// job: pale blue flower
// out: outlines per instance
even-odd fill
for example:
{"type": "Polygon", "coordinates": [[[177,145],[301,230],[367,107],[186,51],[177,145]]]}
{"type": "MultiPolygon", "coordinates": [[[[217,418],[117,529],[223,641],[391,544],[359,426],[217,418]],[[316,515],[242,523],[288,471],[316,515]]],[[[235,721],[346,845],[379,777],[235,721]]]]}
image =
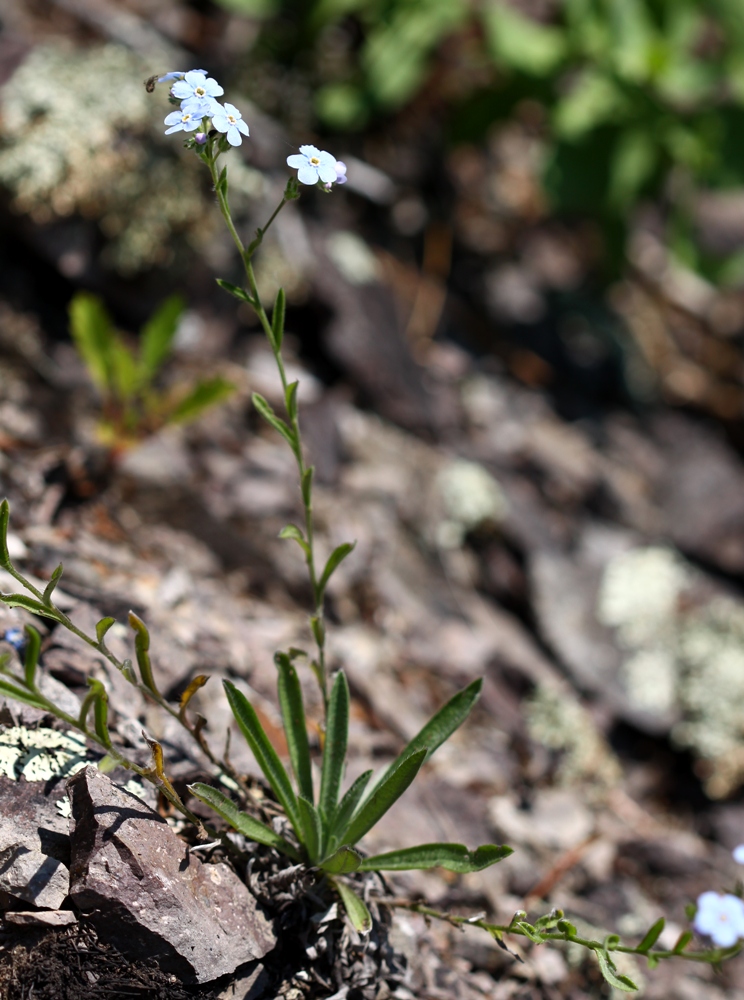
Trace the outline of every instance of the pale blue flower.
{"type": "Polygon", "coordinates": [[[740,938],[744,938],[744,903],[739,897],[729,894],[722,895],[709,890],[699,896],[697,902],[697,910],[693,923],[695,930],[699,933],[710,937],[716,946],[727,948],[735,944],[740,938]]]}
{"type": "Polygon", "coordinates": [[[23,652],[26,642],[25,632],[18,628],[9,628],[3,632],[0,638],[10,645],[20,653],[23,652]]]}
{"type": "Polygon", "coordinates": [[[224,108],[220,107],[219,111],[212,116],[212,125],[218,131],[226,134],[229,143],[233,146],[239,146],[242,142],[241,132],[244,136],[249,136],[249,129],[242,117],[241,112],[233,105],[226,102],[224,108]]]}
{"type": "Polygon", "coordinates": [[[164,123],[170,126],[165,132],[166,136],[179,130],[192,131],[200,126],[203,118],[202,115],[181,109],[172,112],[165,118],[164,123]]]}
{"type": "Polygon", "coordinates": [[[733,853],[733,857],[735,861],[739,864],[744,864],[744,844],[741,844],[734,849],[733,853]]]}
{"type": "Polygon", "coordinates": [[[342,185],[346,183],[347,179],[346,175],[347,171],[347,165],[342,161],[336,161],[335,167],[336,173],[336,184],[342,185]]]}
{"type": "MultiPolygon", "coordinates": [[[[157,82],[160,83],[169,82],[173,80],[183,80],[186,75],[186,72],[180,71],[171,71],[158,78],[157,82]]],[[[197,70],[187,71],[206,75],[206,70],[197,69],[197,70]]]]}
{"type": "Polygon", "coordinates": [[[318,149],[312,145],[304,145],[300,147],[300,153],[291,155],[287,159],[287,164],[291,167],[298,170],[298,180],[304,185],[315,185],[319,180],[326,184],[336,183],[338,176],[336,169],[336,159],[329,153],[318,149]]]}
{"type": "Polygon", "coordinates": [[[216,80],[207,77],[203,71],[193,70],[186,73],[183,79],[176,82],[171,91],[172,95],[181,101],[182,110],[198,112],[203,110],[205,106],[209,105],[210,109],[207,113],[213,113],[219,106],[214,99],[225,92],[216,80]]]}

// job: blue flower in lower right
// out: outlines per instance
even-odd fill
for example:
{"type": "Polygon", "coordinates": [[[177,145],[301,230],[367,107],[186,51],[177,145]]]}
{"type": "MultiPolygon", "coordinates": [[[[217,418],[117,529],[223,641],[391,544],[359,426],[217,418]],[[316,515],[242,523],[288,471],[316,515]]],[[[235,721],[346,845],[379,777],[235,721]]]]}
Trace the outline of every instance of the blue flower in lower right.
{"type": "Polygon", "coordinates": [[[697,902],[697,911],[693,921],[693,926],[698,933],[709,936],[716,945],[724,948],[733,946],[739,939],[744,938],[744,902],[738,897],[731,894],[721,894],[709,890],[699,896],[697,902]]]}

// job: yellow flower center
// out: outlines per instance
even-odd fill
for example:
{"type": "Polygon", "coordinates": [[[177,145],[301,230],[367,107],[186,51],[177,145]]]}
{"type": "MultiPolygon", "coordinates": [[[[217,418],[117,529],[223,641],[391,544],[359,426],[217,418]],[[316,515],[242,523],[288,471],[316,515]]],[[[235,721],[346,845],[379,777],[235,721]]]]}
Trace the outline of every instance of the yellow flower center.
{"type": "Polygon", "coordinates": [[[202,97],[206,95],[206,91],[205,88],[201,87],[196,87],[195,92],[196,96],[202,97]]]}
{"type": "Polygon", "coordinates": [[[311,157],[310,160],[311,165],[315,166],[319,165],[320,161],[317,157],[311,157]]]}
{"type": "Polygon", "coordinates": [[[237,120],[234,115],[229,115],[228,113],[227,118],[230,124],[233,125],[235,124],[237,120]]]}

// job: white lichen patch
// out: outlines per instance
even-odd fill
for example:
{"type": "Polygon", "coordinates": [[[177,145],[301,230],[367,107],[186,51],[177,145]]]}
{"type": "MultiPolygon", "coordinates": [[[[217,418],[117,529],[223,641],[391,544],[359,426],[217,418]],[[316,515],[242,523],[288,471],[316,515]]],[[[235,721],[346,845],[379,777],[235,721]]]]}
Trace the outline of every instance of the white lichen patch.
{"type": "Polygon", "coordinates": [[[22,777],[29,781],[45,781],[57,777],[69,777],[87,764],[87,750],[84,736],[72,731],[61,732],[47,728],[31,729],[20,726],[4,728],[0,734],[0,773],[16,781],[22,777]]]}
{"type": "Polygon", "coordinates": [[[656,637],[668,624],[675,613],[681,592],[689,582],[689,576],[679,556],[671,549],[663,547],[646,547],[625,552],[610,561],[605,571],[599,593],[597,613],[602,624],[617,628],[621,641],[630,646],[636,646],[656,637]]]}
{"type": "Polygon", "coordinates": [[[437,542],[443,548],[453,548],[461,545],[464,537],[468,532],[487,522],[497,523],[503,520],[507,512],[507,502],[500,485],[482,465],[462,459],[456,459],[443,466],[436,476],[435,487],[442,505],[444,516],[437,528],[437,542]]]}

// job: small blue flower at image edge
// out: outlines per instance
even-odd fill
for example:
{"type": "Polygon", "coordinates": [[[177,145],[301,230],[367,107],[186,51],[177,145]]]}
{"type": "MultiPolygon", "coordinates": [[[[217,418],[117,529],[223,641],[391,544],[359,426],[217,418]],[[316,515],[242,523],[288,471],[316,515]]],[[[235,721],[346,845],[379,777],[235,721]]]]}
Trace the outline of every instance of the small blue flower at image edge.
{"type": "Polygon", "coordinates": [[[25,633],[20,628],[11,628],[4,631],[0,636],[2,640],[11,646],[20,653],[23,652],[26,641],[25,633]]]}
{"type": "Polygon", "coordinates": [[[693,921],[693,926],[698,933],[709,936],[718,947],[730,947],[744,937],[744,902],[739,898],[731,894],[722,895],[716,892],[710,891],[701,894],[697,901],[697,911],[693,921]]]}
{"type": "Polygon", "coordinates": [[[193,131],[201,125],[203,114],[191,112],[182,109],[168,114],[164,120],[164,124],[171,126],[165,132],[166,135],[173,133],[180,130],[189,131],[193,131]]]}
{"type": "Polygon", "coordinates": [[[186,73],[183,79],[176,82],[171,90],[172,95],[183,103],[181,107],[185,107],[186,102],[191,102],[195,99],[201,101],[211,99],[216,106],[214,99],[225,92],[216,80],[207,77],[204,72],[193,70],[186,73]]]}
{"type": "Polygon", "coordinates": [[[315,185],[319,180],[326,184],[330,184],[338,182],[339,175],[336,168],[337,161],[329,152],[323,151],[312,145],[304,145],[300,147],[300,153],[291,155],[287,159],[287,164],[294,169],[298,169],[298,180],[304,185],[315,185]]]}
{"type": "Polygon", "coordinates": [[[226,134],[229,143],[233,146],[239,146],[242,142],[242,135],[249,136],[249,128],[243,119],[241,112],[233,105],[226,101],[224,108],[220,107],[218,111],[212,115],[212,126],[218,131],[226,134]]]}

